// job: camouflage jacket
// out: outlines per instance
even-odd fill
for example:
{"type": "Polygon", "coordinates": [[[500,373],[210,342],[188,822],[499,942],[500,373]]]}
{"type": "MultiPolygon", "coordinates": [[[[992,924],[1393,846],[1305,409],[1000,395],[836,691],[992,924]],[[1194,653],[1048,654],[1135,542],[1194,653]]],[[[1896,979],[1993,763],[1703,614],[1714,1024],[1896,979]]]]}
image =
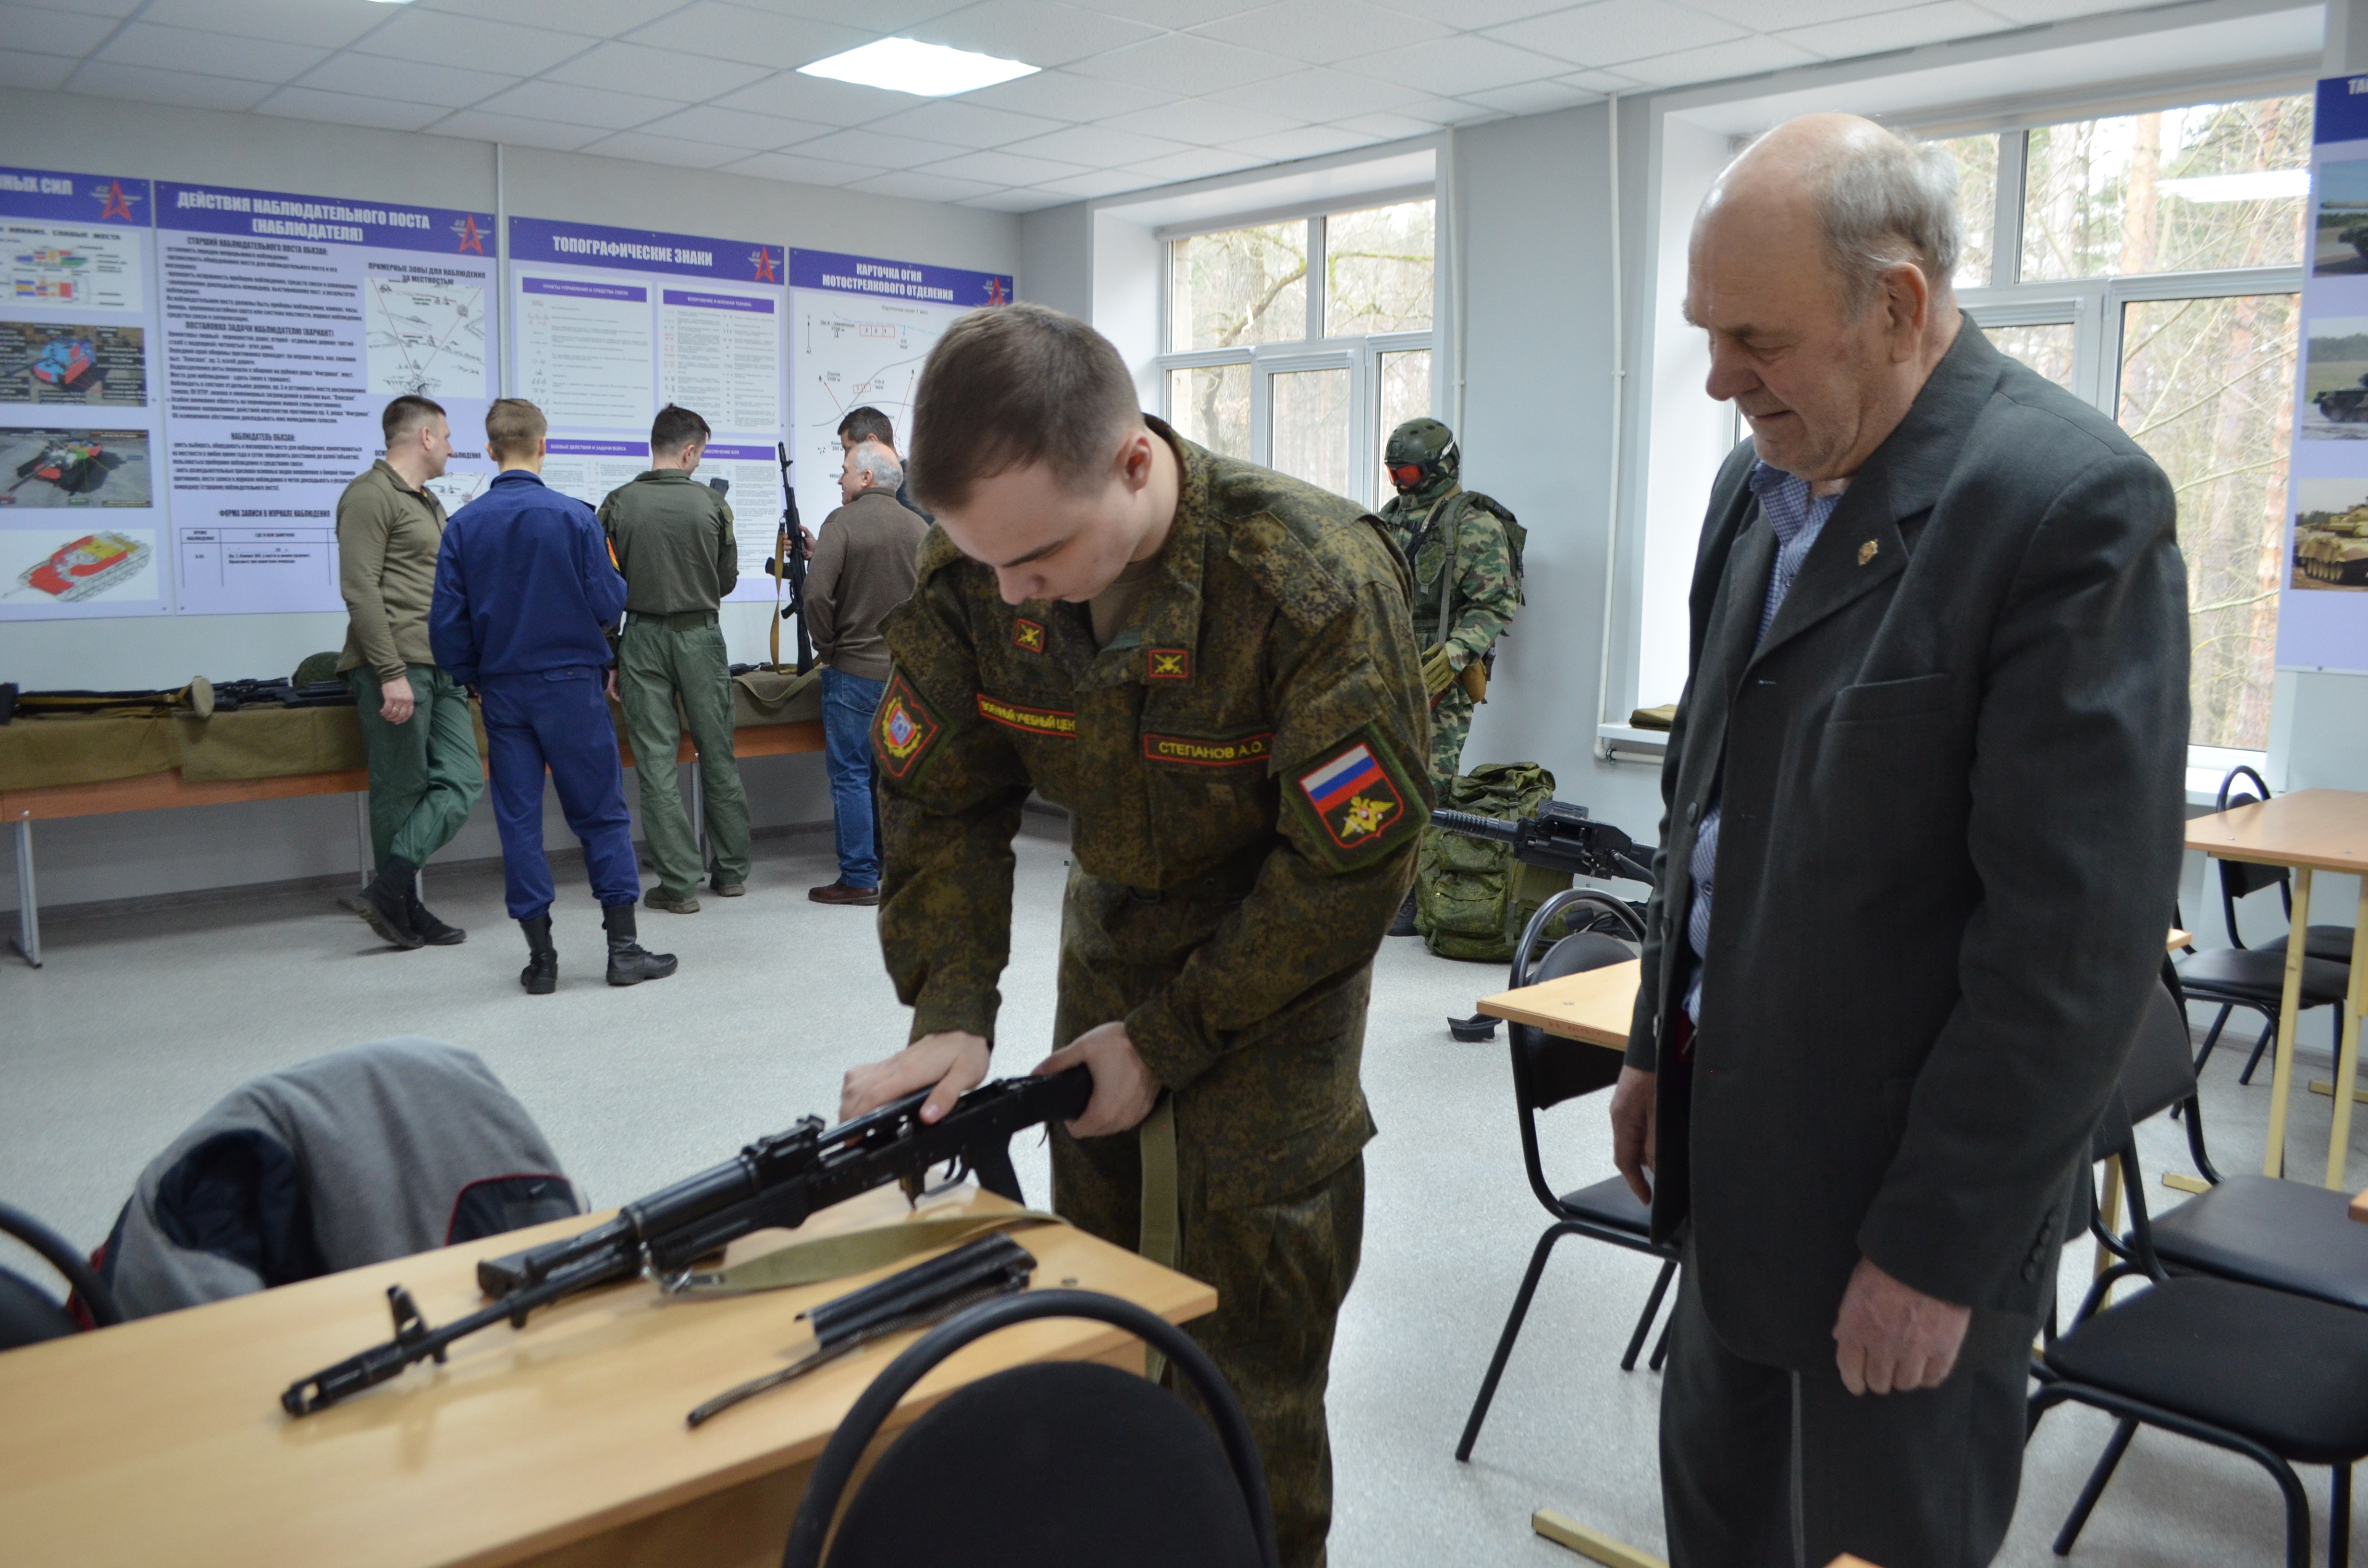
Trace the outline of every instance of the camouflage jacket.
{"type": "Polygon", "coordinates": [[[1408,554],[1413,569],[1412,606],[1417,643],[1426,649],[1448,640],[1471,658],[1486,653],[1504,631],[1523,602],[1513,540],[1506,525],[1489,509],[1496,504],[1474,494],[1453,528],[1456,579],[1452,597],[1452,623],[1442,639],[1438,622],[1450,540],[1447,527],[1434,528],[1417,552],[1414,547],[1424,524],[1467,493],[1452,483],[1429,504],[1394,495],[1381,513],[1401,551],[1408,554]]]}
{"type": "MultiPolygon", "coordinates": [[[[1408,627],[1404,567],[1377,522],[1339,498],[1243,461],[1215,456],[1152,422],[1180,456],[1181,482],[1175,525],[1135,618],[1097,651],[1083,603],[1002,603],[992,570],[967,559],[936,528],[922,546],[916,591],[882,625],[896,667],[872,727],[887,846],[879,927],[898,997],[915,1009],[912,1037],[957,1028],[993,1037],[999,975],[1008,959],[1014,836],[1030,788],[1073,813],[1068,924],[1089,923],[1137,971],[1161,977],[1125,997],[1130,1038],[1162,1085],[1180,1090],[1260,1041],[1344,1029],[1350,998],[1360,1032],[1366,970],[1405,890],[1428,809],[1426,698],[1408,627]],[[1119,916],[1131,897],[1144,917],[1119,916]]],[[[1346,1090],[1365,1127],[1353,1066],[1358,1035],[1349,1038],[1346,1090]]]]}

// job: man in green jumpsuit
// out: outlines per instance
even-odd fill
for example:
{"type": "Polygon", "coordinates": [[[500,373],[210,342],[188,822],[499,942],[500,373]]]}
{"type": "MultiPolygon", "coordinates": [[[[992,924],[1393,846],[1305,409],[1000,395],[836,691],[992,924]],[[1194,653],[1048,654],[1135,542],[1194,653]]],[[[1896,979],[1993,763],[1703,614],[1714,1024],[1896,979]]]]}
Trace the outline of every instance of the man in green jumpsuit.
{"type": "MultiPolygon", "coordinates": [[[[1385,446],[1384,466],[1396,494],[1381,512],[1413,569],[1413,625],[1430,706],[1429,778],[1436,799],[1444,800],[1457,774],[1475,701],[1485,694],[1488,654],[1522,603],[1520,551],[1524,535],[1511,513],[1488,497],[1460,487],[1460,448],[1447,426],[1424,416],[1407,421],[1394,430],[1385,446]]],[[[1391,929],[1391,935],[1416,935],[1411,892],[1391,929]]]]}
{"type": "Polygon", "coordinates": [[[1422,767],[1424,704],[1401,563],[1379,521],[1315,487],[1201,449],[1144,415],[1118,353],[1086,324],[1040,306],[1016,305],[967,315],[933,348],[916,395],[915,487],[939,524],[923,546],[916,594],[883,626],[896,666],[872,726],[887,825],[881,927],[888,971],[915,1016],[905,1051],[847,1075],[845,1114],[933,1085],[927,1119],[986,1075],[1009,928],[1014,837],[1031,788],[1073,813],[1053,1052],[1040,1072],[1087,1064],[1095,1085],[1086,1114],[1053,1136],[1053,1207],[1076,1225],[1214,1285],[1219,1309],[1189,1326],[1240,1394],[1266,1464],[1284,1564],[1321,1565],[1332,1494],[1324,1400],[1334,1325],[1360,1259],[1368,1114],[1359,1071],[1372,957],[1408,881],[1430,797],[1422,767]]]}
{"type": "Polygon", "coordinates": [[[639,782],[643,830],[659,881],[643,899],[651,908],[686,915],[698,913],[697,888],[704,870],[719,896],[741,896],[750,868],[748,809],[733,747],[734,708],[729,658],[718,620],[718,606],[738,582],[738,554],[732,511],[720,494],[692,481],[711,431],[694,412],[670,404],[656,415],[651,436],[652,468],[608,495],[598,510],[616,562],[628,585],[627,608],[611,691],[622,705],[639,782]],[[710,858],[702,869],[696,835],[679,797],[675,761],[686,725],[698,753],[710,858]]]}

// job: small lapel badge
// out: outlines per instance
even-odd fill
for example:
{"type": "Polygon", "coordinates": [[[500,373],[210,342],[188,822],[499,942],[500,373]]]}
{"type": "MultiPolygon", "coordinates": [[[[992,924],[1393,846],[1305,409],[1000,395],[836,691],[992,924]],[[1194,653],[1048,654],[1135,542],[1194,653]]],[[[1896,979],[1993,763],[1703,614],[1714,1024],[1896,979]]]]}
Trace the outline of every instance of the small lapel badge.
{"type": "Polygon", "coordinates": [[[1861,567],[1867,564],[1878,554],[1879,545],[1877,540],[1869,540],[1860,547],[1857,557],[1858,562],[1861,567]]]}

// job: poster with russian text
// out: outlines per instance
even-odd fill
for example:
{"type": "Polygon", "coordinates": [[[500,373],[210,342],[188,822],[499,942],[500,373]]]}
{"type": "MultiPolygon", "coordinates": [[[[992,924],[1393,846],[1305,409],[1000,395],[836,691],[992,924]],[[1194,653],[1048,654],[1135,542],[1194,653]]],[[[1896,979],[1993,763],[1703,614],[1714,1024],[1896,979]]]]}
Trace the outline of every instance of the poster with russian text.
{"type": "Polygon", "coordinates": [[[2312,162],[2313,198],[2300,307],[2301,337],[2288,524],[2276,566],[2278,667],[2314,670],[2368,671],[2368,76],[2321,80],[2317,85],[2312,162]]]}
{"type": "Polygon", "coordinates": [[[178,608],[185,614],[340,611],[334,511],[345,485],[383,454],[381,411],[397,394],[423,394],[446,408],[456,449],[449,475],[435,485],[450,506],[481,486],[491,469],[484,455],[483,421],[498,377],[492,215],[392,203],[159,182],[156,192],[167,459],[178,608]]]}
{"type": "Polygon", "coordinates": [[[774,585],[764,571],[783,502],[774,447],[783,433],[784,250],[762,244],[518,217],[509,220],[514,393],[539,405],[551,425],[544,482],[593,506],[648,468],[650,426],[658,408],[673,403],[700,415],[713,432],[695,480],[725,482],[742,561],[734,600],[771,599],[774,585]]]}
{"type": "Polygon", "coordinates": [[[165,514],[160,503],[152,192],[144,178],[0,167],[0,263],[6,270],[0,302],[0,619],[45,619],[170,613],[169,577],[160,552],[165,514]]]}
{"type": "Polygon", "coordinates": [[[880,409],[894,424],[900,455],[908,449],[912,396],[929,349],[951,323],[973,309],[1011,301],[1012,277],[922,264],[799,249],[790,253],[793,353],[791,377],[792,456],[803,518],[814,529],[841,503],[837,481],[843,462],[837,427],[848,410],[866,405],[880,409]]]}

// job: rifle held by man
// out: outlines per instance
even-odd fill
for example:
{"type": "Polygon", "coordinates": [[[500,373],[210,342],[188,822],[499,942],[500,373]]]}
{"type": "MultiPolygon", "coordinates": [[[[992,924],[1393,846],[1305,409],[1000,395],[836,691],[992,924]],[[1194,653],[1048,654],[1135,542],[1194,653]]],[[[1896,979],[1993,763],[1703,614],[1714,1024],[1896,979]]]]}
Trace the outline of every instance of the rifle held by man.
{"type": "Polygon", "coordinates": [[[766,563],[768,573],[776,576],[778,614],[771,629],[771,663],[780,667],[780,620],[795,619],[796,673],[803,676],[812,669],[814,658],[804,604],[809,558],[785,442],[777,442],[777,456],[786,499],[774,557],[766,563]],[[780,597],[786,589],[786,604],[780,597]]]}

